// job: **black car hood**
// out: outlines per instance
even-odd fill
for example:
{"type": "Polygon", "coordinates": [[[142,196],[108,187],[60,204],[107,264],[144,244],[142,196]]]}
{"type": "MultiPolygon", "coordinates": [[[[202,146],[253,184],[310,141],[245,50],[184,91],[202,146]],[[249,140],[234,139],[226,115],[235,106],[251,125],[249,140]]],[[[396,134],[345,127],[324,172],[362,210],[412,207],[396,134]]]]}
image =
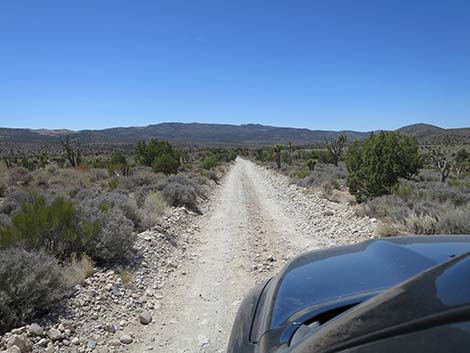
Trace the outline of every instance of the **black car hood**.
{"type": "MultiPolygon", "coordinates": [[[[469,253],[454,257],[445,262],[431,268],[355,307],[328,323],[321,329],[313,333],[303,341],[288,351],[297,353],[325,352],[336,352],[411,332],[424,330],[453,322],[467,322],[470,318],[470,256],[469,253]]],[[[452,336],[445,339],[452,340],[452,336]]]]}
{"type": "Polygon", "coordinates": [[[443,236],[421,237],[408,236],[368,241],[350,246],[346,246],[310,252],[295,259],[277,276],[271,285],[273,298],[271,302],[272,307],[270,311],[269,324],[271,329],[287,325],[295,320],[303,312],[316,305],[340,298],[353,296],[363,293],[378,293],[395,285],[435,265],[447,260],[450,256],[459,255],[470,251],[470,236],[443,236]]]}

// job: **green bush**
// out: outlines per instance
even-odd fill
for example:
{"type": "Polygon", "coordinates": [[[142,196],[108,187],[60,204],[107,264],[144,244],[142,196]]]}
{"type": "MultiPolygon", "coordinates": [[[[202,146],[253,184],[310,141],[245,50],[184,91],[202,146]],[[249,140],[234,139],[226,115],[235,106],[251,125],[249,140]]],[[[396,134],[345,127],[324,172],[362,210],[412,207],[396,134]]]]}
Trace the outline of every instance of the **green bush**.
{"type": "Polygon", "coordinates": [[[168,175],[177,173],[180,164],[179,160],[180,158],[180,154],[173,146],[173,145],[166,141],[160,141],[152,138],[148,143],[144,141],[138,142],[135,149],[135,156],[136,160],[140,165],[152,167],[155,172],[160,172],[168,175]]]}
{"type": "Polygon", "coordinates": [[[402,184],[398,183],[392,187],[392,194],[402,198],[405,199],[411,198],[414,194],[413,188],[410,185],[406,184],[402,184]]]}
{"type": "Polygon", "coordinates": [[[179,164],[179,160],[173,155],[169,153],[163,153],[155,158],[152,164],[152,166],[153,170],[157,173],[163,173],[167,175],[171,174],[175,174],[178,172],[179,164]]]}
{"type": "Polygon", "coordinates": [[[309,174],[308,170],[302,169],[298,169],[300,170],[295,170],[290,173],[289,174],[290,177],[294,179],[302,179],[306,178],[309,174]]]}
{"type": "Polygon", "coordinates": [[[210,155],[203,160],[201,164],[202,168],[207,169],[205,170],[210,170],[216,167],[219,163],[219,162],[216,156],[214,155],[210,155]]]}
{"type": "Polygon", "coordinates": [[[23,203],[20,208],[11,219],[11,227],[4,229],[0,229],[0,247],[9,247],[17,244],[29,249],[44,250],[59,259],[64,260],[83,253],[87,254],[97,261],[107,262],[120,259],[128,255],[134,243],[133,229],[135,224],[124,214],[130,214],[134,219],[138,217],[134,209],[124,202],[119,193],[112,193],[108,195],[98,196],[82,200],[78,209],[72,201],[59,197],[48,203],[43,195],[36,195],[31,202],[23,203]]]}
{"type": "Polygon", "coordinates": [[[417,173],[421,165],[416,139],[401,135],[395,132],[381,132],[378,134],[371,134],[365,141],[361,142],[356,141],[349,146],[346,158],[346,164],[349,172],[348,181],[349,190],[356,198],[360,202],[378,196],[390,193],[393,186],[397,183],[399,178],[408,178],[417,173]]]}
{"type": "Polygon", "coordinates": [[[61,197],[57,197],[52,203],[47,204],[44,195],[34,195],[32,201],[22,204],[19,211],[12,218],[12,228],[0,230],[0,246],[9,246],[15,243],[20,242],[29,249],[43,249],[59,258],[64,258],[69,256],[73,253],[80,253],[82,248],[83,239],[81,238],[79,222],[73,202],[61,197]]]}
{"type": "Polygon", "coordinates": [[[126,158],[122,153],[116,152],[112,154],[112,155],[107,167],[108,167],[108,172],[110,176],[128,176],[129,172],[129,166],[126,158]]]}
{"type": "Polygon", "coordinates": [[[55,302],[61,298],[65,291],[64,279],[57,261],[52,257],[43,252],[27,251],[23,249],[15,248],[0,250],[0,334],[16,326],[22,325],[33,318],[49,309],[55,302]]]}

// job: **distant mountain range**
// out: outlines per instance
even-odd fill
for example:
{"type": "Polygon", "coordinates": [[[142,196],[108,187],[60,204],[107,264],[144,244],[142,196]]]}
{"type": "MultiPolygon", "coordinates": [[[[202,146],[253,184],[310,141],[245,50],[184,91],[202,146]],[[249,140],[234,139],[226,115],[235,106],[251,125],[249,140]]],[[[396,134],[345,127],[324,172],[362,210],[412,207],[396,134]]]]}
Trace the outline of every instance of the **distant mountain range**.
{"type": "MultiPolygon", "coordinates": [[[[347,135],[350,141],[363,139],[368,136],[371,132],[343,131],[329,131],[267,126],[256,124],[239,125],[192,123],[163,123],[141,127],[121,127],[98,130],[89,130],[73,131],[69,130],[25,129],[0,128],[0,143],[10,144],[58,143],[60,138],[69,135],[73,138],[78,138],[82,144],[132,144],[140,140],[147,140],[151,138],[164,139],[178,144],[215,146],[219,145],[242,146],[269,145],[277,143],[284,144],[290,142],[299,145],[314,144],[323,142],[327,139],[334,138],[341,134],[347,135]]],[[[442,141],[470,143],[470,128],[446,129],[426,124],[417,124],[403,127],[397,130],[405,135],[414,136],[422,142],[442,141]]]]}

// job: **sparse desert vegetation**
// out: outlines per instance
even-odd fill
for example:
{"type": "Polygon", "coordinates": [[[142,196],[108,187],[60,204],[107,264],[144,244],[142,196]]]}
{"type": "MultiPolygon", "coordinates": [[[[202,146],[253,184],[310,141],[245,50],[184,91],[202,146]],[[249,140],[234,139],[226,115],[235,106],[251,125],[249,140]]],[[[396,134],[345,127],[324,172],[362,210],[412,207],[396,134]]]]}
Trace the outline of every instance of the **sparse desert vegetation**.
{"type": "Polygon", "coordinates": [[[0,332],[26,322],[49,308],[64,294],[65,290],[82,281],[92,273],[95,265],[106,268],[125,265],[134,255],[135,233],[156,226],[169,207],[185,207],[191,211],[200,212],[199,203],[206,199],[212,184],[224,173],[224,164],[236,159],[237,151],[222,148],[189,150],[158,140],[137,143],[134,148],[120,147],[113,149],[98,147],[94,150],[88,146],[82,147],[77,139],[62,139],[62,151],[57,146],[49,147],[48,151],[22,150],[16,153],[12,150],[3,154],[3,161],[0,165],[0,271],[1,285],[0,332]]]}
{"type": "Polygon", "coordinates": [[[310,187],[320,191],[323,197],[333,201],[350,203],[355,209],[358,215],[376,218],[382,221],[377,231],[377,236],[386,236],[408,234],[464,234],[470,232],[470,161],[469,146],[458,141],[443,143],[438,145],[420,144],[413,138],[394,132],[382,132],[370,136],[362,141],[357,141],[347,144],[344,136],[311,146],[274,145],[272,149],[262,148],[252,151],[248,155],[253,159],[266,166],[273,168],[290,177],[291,182],[303,187],[310,187]]]}

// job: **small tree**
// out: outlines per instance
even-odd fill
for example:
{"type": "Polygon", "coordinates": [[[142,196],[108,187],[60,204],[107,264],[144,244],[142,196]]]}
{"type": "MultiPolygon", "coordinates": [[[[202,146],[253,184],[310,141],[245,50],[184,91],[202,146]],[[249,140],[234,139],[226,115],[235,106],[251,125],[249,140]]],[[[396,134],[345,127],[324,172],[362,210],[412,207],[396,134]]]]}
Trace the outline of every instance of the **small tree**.
{"type": "Polygon", "coordinates": [[[155,159],[152,164],[152,166],[153,170],[157,173],[159,172],[163,173],[167,175],[172,174],[176,174],[178,170],[179,166],[179,160],[169,153],[164,153],[155,158],[155,159]]]}
{"type": "Polygon", "coordinates": [[[463,173],[468,169],[467,163],[460,162],[462,163],[460,163],[456,161],[452,161],[451,166],[452,170],[457,178],[461,178],[463,173]]]}
{"type": "Polygon", "coordinates": [[[121,176],[125,176],[125,177],[129,176],[129,166],[126,158],[123,154],[119,152],[116,152],[112,154],[112,155],[108,165],[108,171],[110,175],[113,175],[118,177],[121,176]]]}
{"type": "Polygon", "coordinates": [[[326,140],[325,145],[326,148],[331,156],[331,159],[334,165],[337,166],[342,154],[347,141],[347,136],[343,134],[341,134],[335,139],[330,140],[326,140]]]}
{"type": "Polygon", "coordinates": [[[180,164],[180,154],[173,146],[173,145],[166,141],[160,141],[152,138],[149,142],[141,141],[137,143],[135,151],[135,158],[137,162],[142,165],[152,167],[157,172],[161,172],[168,174],[176,173],[180,164]]]}
{"type": "Polygon", "coordinates": [[[292,142],[288,142],[288,164],[291,165],[292,163],[292,142]]]}
{"type": "Polygon", "coordinates": [[[281,169],[281,156],[282,146],[279,144],[277,144],[273,146],[273,150],[274,158],[275,161],[278,169],[281,169]]]}
{"type": "Polygon", "coordinates": [[[69,162],[72,167],[78,167],[81,163],[81,148],[80,143],[78,139],[75,139],[71,140],[69,135],[67,135],[63,141],[61,138],[61,143],[64,149],[64,151],[69,162]]]}
{"type": "Polygon", "coordinates": [[[440,181],[443,185],[446,181],[448,176],[449,176],[451,168],[451,165],[442,149],[438,148],[434,149],[432,149],[431,152],[430,156],[432,161],[433,161],[434,166],[439,170],[440,174],[440,181]]]}
{"type": "Polygon", "coordinates": [[[362,142],[356,141],[349,146],[346,158],[346,164],[349,172],[348,179],[349,190],[356,198],[360,202],[372,197],[383,195],[391,192],[392,187],[397,183],[399,178],[409,178],[419,170],[421,163],[416,140],[395,132],[382,132],[376,135],[372,133],[367,139],[362,142]]]}

